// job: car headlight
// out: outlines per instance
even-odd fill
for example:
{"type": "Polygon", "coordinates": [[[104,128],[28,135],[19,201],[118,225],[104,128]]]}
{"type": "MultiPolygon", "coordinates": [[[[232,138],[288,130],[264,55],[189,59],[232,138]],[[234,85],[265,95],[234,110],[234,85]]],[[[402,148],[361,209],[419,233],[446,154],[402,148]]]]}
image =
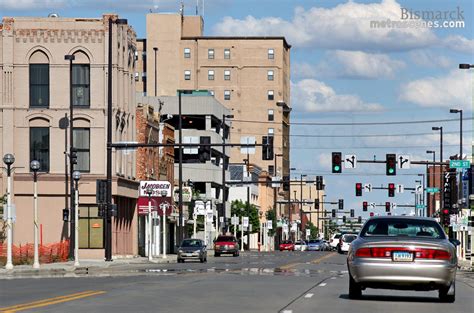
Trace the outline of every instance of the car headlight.
{"type": "Polygon", "coordinates": [[[183,250],[181,249],[178,250],[179,253],[183,253],[183,250]]]}

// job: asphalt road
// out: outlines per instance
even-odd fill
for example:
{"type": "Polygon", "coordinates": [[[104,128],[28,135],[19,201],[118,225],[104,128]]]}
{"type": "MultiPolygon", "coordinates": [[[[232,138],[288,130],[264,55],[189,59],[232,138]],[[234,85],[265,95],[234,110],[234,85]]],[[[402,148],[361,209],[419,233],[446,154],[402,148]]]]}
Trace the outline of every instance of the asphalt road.
{"type": "Polygon", "coordinates": [[[36,279],[0,280],[0,312],[185,312],[189,311],[195,313],[206,312],[280,312],[285,313],[316,312],[355,312],[414,312],[418,313],[437,312],[465,313],[474,311],[474,285],[460,273],[457,285],[456,303],[450,304],[440,303],[437,297],[437,292],[418,292],[366,289],[361,300],[350,300],[347,295],[348,277],[345,262],[345,256],[327,252],[290,252],[260,253],[253,252],[244,254],[237,258],[231,257],[209,258],[209,262],[204,264],[198,263],[142,265],[127,270],[123,269],[118,277],[56,278],[36,279]]]}

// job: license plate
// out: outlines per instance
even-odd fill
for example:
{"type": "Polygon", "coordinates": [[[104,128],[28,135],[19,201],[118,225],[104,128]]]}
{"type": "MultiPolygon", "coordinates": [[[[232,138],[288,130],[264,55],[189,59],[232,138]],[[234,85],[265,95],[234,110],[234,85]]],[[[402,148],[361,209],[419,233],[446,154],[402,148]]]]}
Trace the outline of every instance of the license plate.
{"type": "Polygon", "coordinates": [[[392,257],[393,261],[398,262],[409,262],[413,261],[413,253],[407,252],[399,252],[395,251],[394,253],[393,251],[392,257]]]}

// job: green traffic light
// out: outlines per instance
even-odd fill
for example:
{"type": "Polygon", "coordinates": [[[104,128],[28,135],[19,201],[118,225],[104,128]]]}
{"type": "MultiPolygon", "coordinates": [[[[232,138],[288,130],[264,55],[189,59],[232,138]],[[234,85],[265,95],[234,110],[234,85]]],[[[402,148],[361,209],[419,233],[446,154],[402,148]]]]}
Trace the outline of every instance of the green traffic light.
{"type": "Polygon", "coordinates": [[[340,169],[340,167],[336,165],[334,168],[335,171],[339,171],[340,169]]]}
{"type": "Polygon", "coordinates": [[[394,169],[392,168],[390,168],[389,171],[390,174],[394,173],[394,169]]]}

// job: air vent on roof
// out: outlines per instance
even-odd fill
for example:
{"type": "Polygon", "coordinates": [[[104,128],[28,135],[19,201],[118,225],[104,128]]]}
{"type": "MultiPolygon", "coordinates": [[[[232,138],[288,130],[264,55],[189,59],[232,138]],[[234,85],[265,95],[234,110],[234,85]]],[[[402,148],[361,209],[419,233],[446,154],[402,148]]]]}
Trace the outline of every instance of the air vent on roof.
{"type": "Polygon", "coordinates": [[[48,16],[50,18],[58,18],[59,16],[59,14],[55,13],[49,13],[48,16]]]}

